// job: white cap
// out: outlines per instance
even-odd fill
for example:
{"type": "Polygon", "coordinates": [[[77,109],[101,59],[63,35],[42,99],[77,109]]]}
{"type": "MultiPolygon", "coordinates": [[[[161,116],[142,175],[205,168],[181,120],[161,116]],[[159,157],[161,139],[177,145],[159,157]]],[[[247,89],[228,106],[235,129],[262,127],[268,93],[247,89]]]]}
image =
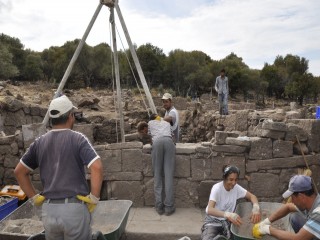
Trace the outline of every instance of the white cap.
{"type": "Polygon", "coordinates": [[[163,98],[162,96],[162,100],[166,100],[171,99],[172,101],[172,95],[169,93],[164,93],[163,98]]]}
{"type": "Polygon", "coordinates": [[[77,109],[68,98],[67,96],[63,95],[63,96],[53,99],[50,104],[48,109],[50,118],[58,118],[72,109],[77,109]]]}

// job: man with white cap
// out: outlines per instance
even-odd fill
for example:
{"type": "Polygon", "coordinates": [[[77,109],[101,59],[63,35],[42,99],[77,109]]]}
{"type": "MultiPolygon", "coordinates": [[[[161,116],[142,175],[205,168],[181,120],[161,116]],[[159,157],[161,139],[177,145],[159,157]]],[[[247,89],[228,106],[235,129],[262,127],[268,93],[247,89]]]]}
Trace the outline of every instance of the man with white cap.
{"type": "Polygon", "coordinates": [[[307,240],[320,239],[320,195],[315,193],[314,187],[312,184],[311,177],[303,175],[295,175],[290,180],[289,185],[289,189],[283,194],[283,198],[287,198],[291,196],[292,202],[285,204],[267,218],[253,227],[253,236],[259,238],[263,235],[268,234],[278,239],[289,240],[307,240]],[[271,226],[271,223],[285,216],[290,213],[290,222],[295,232],[292,232],[281,230],[271,226]]]}
{"type": "Polygon", "coordinates": [[[91,226],[91,213],[99,200],[103,176],[102,162],[87,137],[80,133],[71,130],[75,121],[74,110],[75,108],[70,100],[65,96],[61,96],[51,101],[48,111],[52,126],[52,130],[41,136],[32,143],[27,151],[22,157],[15,169],[15,175],[19,184],[28,197],[32,199],[35,205],[42,206],[42,219],[45,231],[46,239],[51,240],[61,239],[68,240],[87,240],[92,239],[91,226]],[[30,179],[30,173],[39,167],[41,181],[43,188],[41,195],[37,194],[35,189],[30,179]],[[91,187],[89,191],[84,166],[90,168],[91,178],[91,187]]]}
{"type": "Polygon", "coordinates": [[[179,115],[176,109],[173,105],[172,99],[172,95],[169,93],[165,93],[162,98],[163,106],[164,107],[166,111],[165,116],[163,119],[171,124],[171,128],[173,132],[173,139],[175,143],[179,142],[180,133],[179,132],[179,115]]]}

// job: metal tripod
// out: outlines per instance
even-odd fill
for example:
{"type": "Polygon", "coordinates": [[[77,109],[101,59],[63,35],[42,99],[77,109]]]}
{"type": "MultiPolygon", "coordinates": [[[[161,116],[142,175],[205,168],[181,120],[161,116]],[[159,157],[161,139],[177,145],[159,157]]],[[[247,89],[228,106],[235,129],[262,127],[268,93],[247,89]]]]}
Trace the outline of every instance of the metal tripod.
{"type": "MultiPolygon", "coordinates": [[[[98,16],[101,9],[104,5],[110,8],[110,20],[112,27],[113,51],[114,64],[116,81],[117,95],[117,100],[120,118],[121,140],[123,142],[125,142],[124,131],[124,123],[122,110],[121,97],[120,77],[118,60],[117,47],[115,26],[114,15],[114,9],[116,9],[117,14],[126,38],[135,65],[142,85],[148,101],[150,109],[153,113],[157,113],[152,97],[147,84],[139,61],[136,52],[134,48],[127,28],[117,0],[100,0],[99,4],[84,34],[76,49],[74,54],[61,81],[57,90],[53,98],[57,98],[61,93],[70,74],[77,59],[92,28],[94,23],[98,16]]],[[[42,123],[45,125],[48,123],[49,117],[48,111],[42,123]]]]}

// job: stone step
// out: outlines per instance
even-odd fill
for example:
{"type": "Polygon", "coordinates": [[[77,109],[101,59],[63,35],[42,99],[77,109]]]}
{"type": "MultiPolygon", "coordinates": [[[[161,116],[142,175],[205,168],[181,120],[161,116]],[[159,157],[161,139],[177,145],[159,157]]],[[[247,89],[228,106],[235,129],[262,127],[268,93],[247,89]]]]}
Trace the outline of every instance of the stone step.
{"type": "Polygon", "coordinates": [[[150,208],[131,208],[129,215],[125,233],[122,239],[131,240],[177,240],[182,238],[186,236],[192,240],[196,240],[200,239],[201,229],[203,222],[205,214],[203,209],[195,208],[177,208],[175,212],[171,216],[160,215],[156,212],[154,208],[148,207],[150,208]]]}

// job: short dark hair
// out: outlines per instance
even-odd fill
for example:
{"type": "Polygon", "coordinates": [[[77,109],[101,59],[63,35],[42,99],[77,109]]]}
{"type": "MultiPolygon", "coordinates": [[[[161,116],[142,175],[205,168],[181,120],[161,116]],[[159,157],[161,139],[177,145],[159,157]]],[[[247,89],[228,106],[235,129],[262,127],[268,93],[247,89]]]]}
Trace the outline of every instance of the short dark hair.
{"type": "MultiPolygon", "coordinates": [[[[68,120],[70,114],[73,113],[73,110],[71,110],[66,113],[57,118],[51,118],[51,123],[54,127],[54,125],[65,124],[68,120]]],[[[51,110],[54,111],[56,110],[51,110]]],[[[55,114],[54,112],[53,114],[55,114]]]]}
{"type": "Polygon", "coordinates": [[[238,167],[230,165],[227,165],[223,167],[223,178],[224,180],[227,179],[227,178],[230,174],[234,173],[238,174],[238,178],[240,174],[240,171],[238,167]]]}
{"type": "Polygon", "coordinates": [[[221,69],[220,73],[221,72],[224,72],[225,74],[225,69],[221,69]]]}
{"type": "Polygon", "coordinates": [[[137,128],[138,132],[142,130],[146,127],[148,127],[148,124],[144,121],[143,121],[139,122],[139,124],[137,126],[137,128]]]}

